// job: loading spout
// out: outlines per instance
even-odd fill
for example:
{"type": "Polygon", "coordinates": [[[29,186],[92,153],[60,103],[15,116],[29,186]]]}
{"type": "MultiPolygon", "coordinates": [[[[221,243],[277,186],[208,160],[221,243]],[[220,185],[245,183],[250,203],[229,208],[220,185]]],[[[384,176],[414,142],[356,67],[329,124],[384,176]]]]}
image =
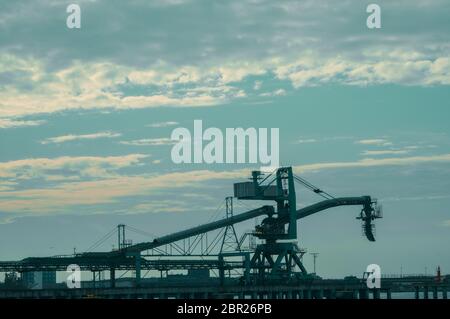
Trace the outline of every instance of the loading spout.
{"type": "MultiPolygon", "coordinates": [[[[362,220],[364,233],[369,241],[375,241],[374,230],[374,226],[372,222],[375,218],[381,218],[381,215],[377,213],[378,211],[375,206],[376,202],[372,200],[370,196],[362,196],[360,197],[345,197],[329,199],[320,202],[303,208],[296,211],[296,219],[298,220],[331,208],[341,206],[362,206],[361,214],[357,218],[362,220]]],[[[282,225],[287,224],[290,220],[285,216],[278,218],[277,224],[282,225]]]]}
{"type": "Polygon", "coordinates": [[[301,219],[321,211],[331,208],[341,206],[358,206],[360,205],[364,207],[371,207],[372,201],[370,196],[363,196],[359,197],[344,197],[331,199],[320,202],[306,207],[301,209],[297,210],[297,219],[301,219]]]}
{"type": "Polygon", "coordinates": [[[301,219],[308,216],[321,211],[334,207],[343,206],[357,206],[361,205],[363,207],[360,214],[357,218],[362,220],[363,224],[363,231],[368,240],[373,242],[375,241],[374,228],[373,220],[377,218],[381,218],[381,215],[376,207],[377,203],[372,200],[370,196],[364,196],[360,197],[350,197],[336,198],[323,201],[304,208],[297,211],[297,219],[301,219]]]}

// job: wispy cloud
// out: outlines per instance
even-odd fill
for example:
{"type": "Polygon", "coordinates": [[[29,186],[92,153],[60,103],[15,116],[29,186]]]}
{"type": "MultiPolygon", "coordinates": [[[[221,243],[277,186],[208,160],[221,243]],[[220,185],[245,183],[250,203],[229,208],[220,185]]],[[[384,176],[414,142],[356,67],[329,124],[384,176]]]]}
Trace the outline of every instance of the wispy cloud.
{"type": "Polygon", "coordinates": [[[126,141],[120,141],[119,143],[121,144],[135,146],[152,146],[169,145],[173,144],[176,142],[168,138],[150,138],[146,139],[141,139],[126,141]]]}
{"type": "Polygon", "coordinates": [[[2,202],[2,211],[9,212],[27,213],[32,212],[47,213],[62,212],[75,205],[82,205],[105,204],[111,203],[122,197],[142,195],[148,195],[154,192],[166,189],[172,189],[194,185],[211,180],[218,179],[226,179],[237,178],[243,174],[243,172],[228,172],[230,171],[217,172],[205,170],[174,173],[170,173],[153,176],[115,176],[99,180],[64,183],[48,188],[41,188],[21,190],[4,192],[0,192],[0,198],[2,202]]]}
{"type": "Polygon", "coordinates": [[[282,89],[277,89],[277,90],[270,92],[261,93],[260,96],[265,97],[282,96],[286,95],[286,90],[282,89]]]}
{"type": "Polygon", "coordinates": [[[175,200],[171,200],[163,200],[148,202],[144,202],[136,205],[124,211],[125,214],[160,213],[177,213],[189,211],[193,208],[185,205],[187,204],[183,201],[175,200]]]}
{"type": "Polygon", "coordinates": [[[295,141],[294,143],[297,144],[306,144],[324,142],[330,142],[343,141],[353,139],[353,137],[347,136],[334,136],[330,137],[302,137],[295,141]]]}
{"type": "Polygon", "coordinates": [[[254,90],[260,90],[262,86],[262,81],[255,81],[253,87],[254,90]]]}
{"type": "Polygon", "coordinates": [[[358,144],[365,145],[384,146],[389,146],[393,143],[383,138],[378,138],[380,139],[363,139],[355,142],[358,144]]]}
{"type": "Polygon", "coordinates": [[[319,141],[316,139],[311,138],[309,139],[300,139],[295,142],[298,144],[304,144],[315,143],[319,141]]]}
{"type": "Polygon", "coordinates": [[[153,123],[146,126],[149,127],[156,128],[167,127],[174,126],[179,124],[178,122],[172,121],[166,121],[168,122],[163,122],[153,123]]]}
{"type": "Polygon", "coordinates": [[[45,139],[46,140],[41,141],[42,144],[48,144],[52,143],[56,144],[74,141],[79,140],[91,140],[103,138],[111,138],[120,137],[121,135],[120,133],[108,132],[100,132],[96,133],[80,135],[76,135],[72,134],[54,137],[45,139]]]}
{"type": "Polygon", "coordinates": [[[417,196],[413,196],[405,197],[407,196],[397,197],[389,197],[379,198],[380,201],[385,202],[407,201],[415,201],[434,200],[446,199],[450,198],[450,194],[446,194],[448,195],[437,195],[417,196]]]}
{"type": "Polygon", "coordinates": [[[361,155],[366,156],[371,156],[390,155],[396,155],[407,154],[411,151],[407,150],[366,150],[362,152],[361,155]]]}
{"type": "Polygon", "coordinates": [[[66,176],[102,177],[109,176],[115,171],[121,168],[127,167],[138,163],[143,159],[150,155],[138,154],[129,154],[121,156],[107,156],[103,157],[85,156],[72,157],[68,156],[53,158],[31,158],[5,162],[0,162],[0,178],[4,178],[16,180],[22,180],[36,178],[47,178],[51,175],[61,176],[61,172],[66,172],[66,176]]]}
{"type": "Polygon", "coordinates": [[[377,159],[373,159],[369,158],[351,162],[329,162],[309,164],[295,166],[295,170],[300,173],[300,172],[311,171],[318,171],[326,169],[360,168],[369,167],[392,166],[405,166],[417,164],[428,163],[445,163],[450,162],[450,154],[445,154],[441,155],[420,156],[404,157],[397,157],[377,159]]]}
{"type": "Polygon", "coordinates": [[[47,121],[41,120],[19,120],[3,118],[0,118],[0,129],[12,128],[23,127],[34,126],[38,126],[43,124],[47,121]]]}

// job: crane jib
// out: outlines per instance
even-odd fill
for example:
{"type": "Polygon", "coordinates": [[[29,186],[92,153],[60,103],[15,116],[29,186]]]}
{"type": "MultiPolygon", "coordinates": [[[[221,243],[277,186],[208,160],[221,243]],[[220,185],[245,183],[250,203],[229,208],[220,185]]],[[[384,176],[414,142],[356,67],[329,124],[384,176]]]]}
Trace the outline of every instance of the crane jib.
{"type": "MultiPolygon", "coordinates": [[[[125,248],[125,254],[133,254],[165,245],[194,236],[221,228],[227,226],[236,224],[263,215],[270,215],[274,214],[274,208],[271,206],[263,206],[263,207],[239,214],[235,215],[232,217],[209,223],[171,234],[154,239],[152,242],[141,243],[125,248]]],[[[296,218],[300,219],[321,211],[334,207],[341,206],[346,206],[359,205],[366,206],[371,204],[371,200],[370,196],[362,196],[360,197],[344,197],[325,200],[298,210],[296,218]]],[[[279,219],[279,222],[284,224],[289,222],[288,218],[283,217],[279,219]]]]}

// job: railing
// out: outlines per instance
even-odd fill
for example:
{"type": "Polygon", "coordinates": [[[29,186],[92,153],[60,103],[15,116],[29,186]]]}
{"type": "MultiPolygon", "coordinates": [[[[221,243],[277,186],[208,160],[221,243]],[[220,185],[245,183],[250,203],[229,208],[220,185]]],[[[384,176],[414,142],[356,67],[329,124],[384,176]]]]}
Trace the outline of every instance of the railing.
{"type": "Polygon", "coordinates": [[[423,277],[429,278],[433,278],[437,276],[433,274],[382,274],[381,277],[382,279],[386,279],[405,278],[425,278],[423,277]]]}

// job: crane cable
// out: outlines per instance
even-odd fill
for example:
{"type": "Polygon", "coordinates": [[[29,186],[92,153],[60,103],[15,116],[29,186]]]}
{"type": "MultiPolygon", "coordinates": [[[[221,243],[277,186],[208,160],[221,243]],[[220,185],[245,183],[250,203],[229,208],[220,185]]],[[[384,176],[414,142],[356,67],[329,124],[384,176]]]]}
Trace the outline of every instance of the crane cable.
{"type": "Polygon", "coordinates": [[[295,180],[304,186],[320,196],[321,196],[326,199],[334,199],[335,197],[326,192],[319,188],[315,186],[303,178],[302,178],[299,176],[294,174],[293,176],[295,180]]]}
{"type": "Polygon", "coordinates": [[[98,240],[88,248],[85,252],[89,252],[96,248],[102,244],[108,239],[116,232],[116,228],[114,228],[106,234],[101,238],[98,240]]]}

